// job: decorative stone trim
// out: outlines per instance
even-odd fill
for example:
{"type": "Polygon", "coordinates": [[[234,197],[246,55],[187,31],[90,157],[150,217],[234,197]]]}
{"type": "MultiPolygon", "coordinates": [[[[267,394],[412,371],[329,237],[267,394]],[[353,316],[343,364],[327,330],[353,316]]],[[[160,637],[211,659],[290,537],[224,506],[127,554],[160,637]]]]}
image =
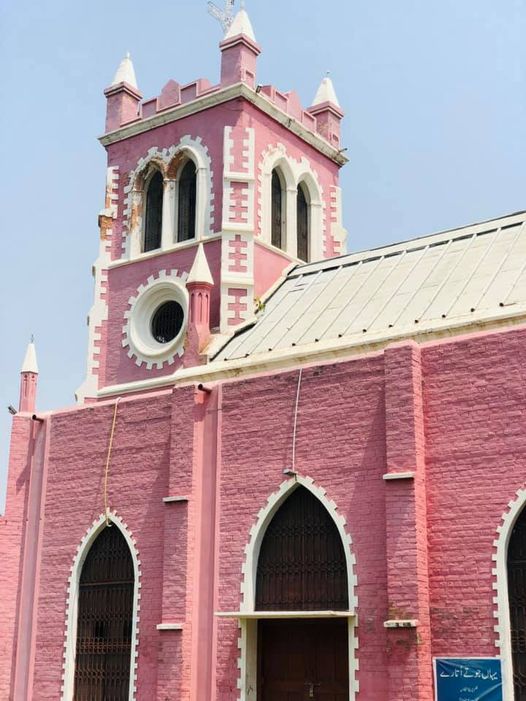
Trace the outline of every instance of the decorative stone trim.
{"type": "MultiPolygon", "coordinates": [[[[266,505],[259,511],[256,521],[250,530],[249,541],[245,548],[245,557],[242,567],[241,592],[241,612],[255,612],[255,588],[258,558],[261,545],[267,528],[276,512],[289,495],[300,486],[307,488],[321,501],[333,519],[342,540],[347,564],[349,595],[349,608],[351,612],[356,612],[358,604],[357,593],[356,559],[352,550],[352,540],[346,529],[346,519],[338,511],[336,503],[327,497],[326,490],[316,485],[312,478],[297,475],[292,479],[287,479],[280,485],[279,489],[268,497],[266,505]]],[[[248,701],[254,697],[249,695],[246,682],[249,664],[249,655],[256,643],[256,622],[245,619],[240,621],[240,635],[238,642],[240,653],[238,659],[239,676],[238,677],[239,701],[248,701]]],[[[359,683],[357,677],[359,662],[357,658],[358,642],[356,627],[353,618],[349,618],[349,660],[350,700],[354,701],[359,690],[359,683]]]]}
{"type": "MultiPolygon", "coordinates": [[[[180,156],[186,154],[195,161],[197,172],[196,233],[197,239],[213,234],[214,218],[214,200],[212,160],[207,147],[200,138],[186,135],[181,138],[178,144],[162,149],[155,147],[149,149],[147,155],[138,160],[136,168],[129,173],[128,183],[124,188],[124,198],[122,246],[122,257],[136,257],[137,253],[133,249],[138,247],[131,242],[140,239],[142,228],[142,216],[140,212],[140,204],[141,194],[138,185],[140,180],[147,172],[150,165],[155,164],[161,171],[165,179],[173,177],[169,172],[171,164],[180,156]]],[[[178,245],[173,241],[172,247],[178,245]]]]}
{"type": "Polygon", "coordinates": [[[296,209],[296,194],[299,183],[304,183],[308,191],[311,217],[309,247],[311,260],[317,260],[321,258],[326,249],[327,232],[326,227],[326,204],[322,187],[317,173],[307,158],[295,159],[289,155],[284,144],[278,143],[268,147],[263,153],[259,164],[258,185],[258,216],[262,240],[270,245],[271,219],[271,191],[272,171],[278,167],[285,181],[285,203],[286,213],[285,244],[284,249],[289,256],[296,258],[297,254],[296,225],[297,220],[296,209]]]}
{"type": "MultiPolygon", "coordinates": [[[[77,627],[78,590],[82,568],[90,548],[96,538],[106,523],[106,514],[101,514],[88,529],[77,548],[68,580],[65,619],[65,637],[62,670],[61,701],[73,701],[75,668],[75,654],[77,627]]],[[[136,701],[137,685],[137,666],[140,613],[141,585],[141,564],[135,541],[126,524],[113,510],[108,515],[112,525],[119,528],[127,543],[133,560],[135,583],[133,599],[133,610],[129,701],[136,701]]]]}
{"type": "Polygon", "coordinates": [[[495,646],[500,652],[503,670],[503,701],[514,701],[512,656],[511,645],[511,631],[508,592],[507,563],[507,553],[510,536],[516,521],[526,504],[526,489],[522,488],[516,491],[516,498],[510,501],[502,517],[501,523],[497,528],[497,536],[493,543],[494,552],[492,558],[495,565],[492,571],[493,582],[492,587],[495,593],[493,598],[494,610],[493,616],[496,620],[495,631],[495,646]]]}
{"type": "Polygon", "coordinates": [[[172,503],[184,503],[189,501],[189,498],[186,496],[169,496],[167,497],[163,497],[163,501],[165,504],[172,503]]]}
{"type": "Polygon", "coordinates": [[[95,281],[94,302],[90,310],[88,318],[88,346],[86,379],[76,393],[77,401],[82,402],[86,396],[95,397],[98,390],[99,358],[101,349],[102,333],[104,325],[108,318],[107,290],[108,286],[108,269],[111,263],[114,228],[113,222],[118,218],[118,201],[119,171],[118,166],[107,168],[106,184],[105,207],[99,215],[100,240],[98,257],[93,267],[93,274],[95,281]]]}
{"type": "Polygon", "coordinates": [[[184,341],[188,318],[188,294],[185,284],[188,274],[175,269],[170,271],[164,270],[159,271],[157,275],[150,276],[145,284],[139,286],[137,294],[128,300],[129,308],[124,315],[126,320],[122,330],[123,337],[122,346],[128,349],[127,356],[134,359],[137,366],[146,365],[146,369],[150,370],[154,367],[161,369],[165,364],[172,365],[175,361],[176,356],[182,357],[184,350],[184,341]],[[171,342],[162,345],[157,343],[152,339],[150,347],[144,337],[146,334],[145,327],[149,327],[151,314],[155,307],[163,302],[173,298],[182,306],[184,314],[184,322],[178,334],[171,342]]]}
{"type": "Polygon", "coordinates": [[[410,480],[415,478],[415,472],[408,471],[406,472],[401,472],[387,473],[383,475],[383,480],[387,481],[396,480],[410,480]]]}

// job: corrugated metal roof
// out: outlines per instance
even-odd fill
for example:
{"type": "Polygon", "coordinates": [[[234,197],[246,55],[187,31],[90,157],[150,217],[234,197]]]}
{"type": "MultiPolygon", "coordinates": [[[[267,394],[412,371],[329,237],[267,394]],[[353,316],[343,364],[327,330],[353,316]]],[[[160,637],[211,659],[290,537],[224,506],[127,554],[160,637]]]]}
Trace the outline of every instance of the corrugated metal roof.
{"type": "Polygon", "coordinates": [[[267,302],[264,311],[258,314],[255,324],[241,330],[216,355],[216,360],[230,360],[315,343],[362,337],[365,345],[370,337],[392,337],[412,331],[416,334],[466,323],[474,323],[526,310],[526,213],[522,212],[499,219],[376,249],[300,266],[291,271],[267,302]]]}

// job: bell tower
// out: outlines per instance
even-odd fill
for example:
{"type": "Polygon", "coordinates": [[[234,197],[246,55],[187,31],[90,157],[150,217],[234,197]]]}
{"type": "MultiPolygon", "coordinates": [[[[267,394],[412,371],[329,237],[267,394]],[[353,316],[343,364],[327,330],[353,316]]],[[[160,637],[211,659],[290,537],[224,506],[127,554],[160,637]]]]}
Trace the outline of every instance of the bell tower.
{"type": "Polygon", "coordinates": [[[346,234],[342,226],[339,169],[346,161],[340,146],[340,124],[343,114],[329,76],[323,80],[312,106],[304,110],[297,94],[259,83],[257,62],[261,51],[247,12],[243,7],[229,23],[220,45],[221,59],[218,84],[201,78],[184,85],[171,78],[156,97],[143,100],[129,53],[121,62],[110,86],[104,91],[107,102],[105,134],[100,138],[108,157],[104,206],[99,215],[100,249],[94,268],[95,300],[89,316],[89,343],[86,381],[78,391],[80,401],[159,387],[183,367],[207,363],[220,343],[234,333],[239,326],[252,321],[266,294],[289,266],[342,253],[346,234]]]}

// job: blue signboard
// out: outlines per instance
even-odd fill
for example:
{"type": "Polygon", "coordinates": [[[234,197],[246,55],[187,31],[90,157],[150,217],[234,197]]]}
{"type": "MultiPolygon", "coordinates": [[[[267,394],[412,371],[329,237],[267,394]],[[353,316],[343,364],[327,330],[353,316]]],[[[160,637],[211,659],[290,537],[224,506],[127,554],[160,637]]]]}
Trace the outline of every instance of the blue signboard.
{"type": "Polygon", "coordinates": [[[436,701],[503,701],[501,662],[499,658],[435,658],[435,677],[436,701]]]}

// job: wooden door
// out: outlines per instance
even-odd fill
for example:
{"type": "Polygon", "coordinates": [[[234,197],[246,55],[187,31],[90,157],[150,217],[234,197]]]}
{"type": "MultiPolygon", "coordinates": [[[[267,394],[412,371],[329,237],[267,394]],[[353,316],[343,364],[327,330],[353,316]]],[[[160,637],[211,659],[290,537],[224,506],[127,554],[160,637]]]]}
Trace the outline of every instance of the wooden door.
{"type": "Polygon", "coordinates": [[[316,701],[349,701],[348,630],[348,620],[326,620],[261,620],[258,625],[258,701],[308,701],[312,698],[316,701]]]}

